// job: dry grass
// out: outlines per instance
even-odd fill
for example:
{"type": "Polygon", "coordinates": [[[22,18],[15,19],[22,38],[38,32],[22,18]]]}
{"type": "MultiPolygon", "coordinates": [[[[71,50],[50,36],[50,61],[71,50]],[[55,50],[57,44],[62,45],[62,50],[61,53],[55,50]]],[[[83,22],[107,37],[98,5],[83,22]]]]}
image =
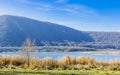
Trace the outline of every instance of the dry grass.
{"type": "Polygon", "coordinates": [[[10,59],[12,58],[8,57],[0,57],[0,64],[1,66],[5,66],[10,64],[10,59]]]}
{"type": "Polygon", "coordinates": [[[30,66],[31,69],[35,69],[38,68],[36,69],[40,68],[38,69],[43,68],[43,61],[41,59],[37,58],[33,58],[31,61],[30,66]]]}
{"type": "Polygon", "coordinates": [[[56,61],[53,59],[49,57],[48,57],[44,59],[43,60],[43,65],[45,69],[51,69],[55,67],[56,65],[56,61]]]}
{"type": "Polygon", "coordinates": [[[92,65],[96,64],[96,62],[93,58],[86,56],[84,57],[78,57],[76,60],[77,64],[86,65],[92,65]]]}
{"type": "Polygon", "coordinates": [[[11,57],[9,61],[10,63],[10,65],[21,66],[21,65],[25,65],[26,63],[26,59],[22,57],[16,56],[18,57],[11,57]]]}
{"type": "Polygon", "coordinates": [[[83,68],[89,70],[91,67],[92,69],[95,68],[103,69],[106,70],[104,69],[111,70],[120,70],[120,60],[115,60],[108,62],[109,61],[104,61],[100,62],[102,61],[97,61],[90,57],[81,57],[73,58],[69,56],[65,56],[65,57],[61,59],[55,60],[49,57],[43,59],[37,58],[31,58],[30,61],[30,65],[31,66],[27,67],[27,63],[26,58],[17,56],[15,58],[15,56],[13,57],[0,57],[0,67],[4,67],[12,65],[13,66],[23,68],[38,69],[54,69],[58,68],[65,69],[74,69],[72,68],[76,69],[80,69],[83,68]]]}

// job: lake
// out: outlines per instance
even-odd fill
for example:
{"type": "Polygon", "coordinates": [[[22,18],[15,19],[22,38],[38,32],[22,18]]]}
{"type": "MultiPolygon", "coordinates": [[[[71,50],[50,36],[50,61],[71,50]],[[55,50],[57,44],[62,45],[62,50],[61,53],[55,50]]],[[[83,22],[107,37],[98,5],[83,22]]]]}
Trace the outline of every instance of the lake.
{"type": "MultiPolygon", "coordinates": [[[[59,53],[55,52],[40,52],[32,54],[32,56],[41,58],[42,59],[48,57],[55,58],[53,59],[58,59],[63,58],[63,57],[68,55],[72,57],[76,57],[85,56],[89,56],[99,61],[105,61],[116,60],[120,60],[120,55],[118,54],[108,54],[94,53],[80,52],[72,52],[74,53],[70,52],[63,52],[59,53]]],[[[1,56],[20,56],[23,55],[17,52],[2,52],[4,53],[0,53],[1,56]]]]}

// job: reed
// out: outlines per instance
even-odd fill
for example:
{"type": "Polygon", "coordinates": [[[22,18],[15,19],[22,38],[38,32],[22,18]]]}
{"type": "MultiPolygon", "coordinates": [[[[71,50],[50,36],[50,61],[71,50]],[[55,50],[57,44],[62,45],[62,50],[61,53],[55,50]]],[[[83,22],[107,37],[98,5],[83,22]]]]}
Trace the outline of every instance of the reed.
{"type": "Polygon", "coordinates": [[[51,69],[55,67],[56,65],[56,61],[53,59],[49,57],[48,57],[44,59],[43,60],[43,65],[45,69],[51,69]]]}
{"type": "Polygon", "coordinates": [[[97,61],[94,59],[90,57],[84,56],[86,57],[75,57],[75,58],[68,56],[66,56],[60,59],[56,60],[52,58],[48,57],[43,59],[37,58],[31,58],[30,61],[30,65],[28,68],[26,58],[18,56],[14,56],[12,57],[0,57],[0,66],[1,68],[4,67],[12,65],[13,66],[21,68],[37,69],[58,69],[56,68],[61,69],[77,69],[75,70],[84,69],[88,69],[86,70],[94,69],[98,69],[98,68],[102,70],[120,70],[120,60],[104,61],[97,61]]]}
{"type": "Polygon", "coordinates": [[[84,56],[76,58],[76,62],[77,64],[86,65],[92,65],[96,64],[96,62],[93,58],[86,56],[82,57],[84,56]]]}
{"type": "Polygon", "coordinates": [[[12,58],[8,57],[0,57],[0,64],[1,66],[5,66],[10,64],[10,59],[12,58]]]}
{"type": "Polygon", "coordinates": [[[33,58],[31,61],[30,66],[31,69],[42,69],[43,67],[43,61],[41,59],[37,58],[33,58]]]}
{"type": "Polygon", "coordinates": [[[9,59],[10,65],[12,65],[19,66],[27,64],[26,63],[26,59],[22,57],[16,56],[18,57],[12,57],[9,59]]]}

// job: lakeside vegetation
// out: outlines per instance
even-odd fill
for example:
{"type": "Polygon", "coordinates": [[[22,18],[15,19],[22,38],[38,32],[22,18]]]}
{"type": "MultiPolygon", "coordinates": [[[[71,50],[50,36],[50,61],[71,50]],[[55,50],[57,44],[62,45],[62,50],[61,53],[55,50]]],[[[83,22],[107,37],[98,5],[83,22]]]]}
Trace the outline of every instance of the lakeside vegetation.
{"type": "Polygon", "coordinates": [[[27,59],[26,57],[14,56],[12,57],[0,57],[0,75],[9,75],[7,74],[16,75],[20,75],[18,74],[23,75],[54,75],[52,74],[57,75],[118,75],[120,74],[119,70],[120,72],[120,61],[116,60],[111,61],[107,62],[109,61],[97,61],[94,59],[90,57],[79,57],[75,58],[68,56],[66,56],[63,58],[56,60],[52,58],[48,57],[43,59],[37,58],[32,58],[31,57],[30,62],[28,67],[27,62],[28,64],[27,59]]]}
{"type": "Polygon", "coordinates": [[[110,61],[98,61],[92,58],[93,57],[86,56],[76,57],[66,56],[62,58],[56,59],[50,58],[52,57],[47,57],[42,59],[37,57],[33,57],[32,55],[36,52],[37,52],[36,45],[35,47],[35,42],[30,40],[28,37],[25,42],[23,44],[21,50],[20,50],[23,55],[21,56],[11,56],[7,57],[3,56],[0,57],[0,75],[119,75],[120,73],[120,60],[115,60],[117,59],[110,61]]]}
{"type": "Polygon", "coordinates": [[[102,71],[98,70],[100,71],[96,70],[42,70],[38,71],[34,70],[25,70],[21,69],[17,70],[5,69],[1,71],[0,70],[0,75],[120,75],[120,72],[118,71],[103,71],[101,70],[102,71]]]}
{"type": "Polygon", "coordinates": [[[13,57],[0,57],[0,68],[2,69],[6,68],[17,69],[17,68],[28,69],[35,70],[33,69],[40,70],[51,70],[55,69],[66,70],[92,70],[90,69],[103,70],[118,71],[120,70],[120,61],[118,60],[108,61],[110,62],[106,61],[96,61],[96,60],[92,58],[87,56],[85,57],[78,57],[74,58],[69,56],[66,56],[63,58],[56,60],[52,58],[48,57],[43,59],[37,58],[33,58],[29,59],[29,67],[28,65],[28,61],[27,59],[29,58],[17,56],[15,58],[15,56],[13,57]]]}

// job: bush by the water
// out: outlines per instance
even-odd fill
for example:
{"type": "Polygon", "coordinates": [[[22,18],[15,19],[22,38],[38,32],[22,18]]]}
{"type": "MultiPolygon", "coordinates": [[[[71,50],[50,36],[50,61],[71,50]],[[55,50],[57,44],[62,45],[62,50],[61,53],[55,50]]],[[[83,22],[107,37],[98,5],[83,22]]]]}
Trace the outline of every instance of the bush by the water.
{"type": "Polygon", "coordinates": [[[15,57],[0,57],[0,68],[9,68],[13,69],[17,68],[21,68],[28,69],[26,68],[33,69],[51,69],[49,70],[54,69],[64,69],[62,70],[69,69],[79,70],[82,69],[88,70],[92,69],[107,70],[120,70],[120,61],[116,60],[107,62],[108,61],[97,61],[94,59],[90,57],[86,56],[82,57],[78,57],[74,58],[69,56],[66,56],[63,58],[56,60],[52,58],[48,57],[43,59],[37,58],[31,58],[30,60],[30,64],[29,68],[27,65],[27,61],[25,57],[13,56],[15,57]]]}

